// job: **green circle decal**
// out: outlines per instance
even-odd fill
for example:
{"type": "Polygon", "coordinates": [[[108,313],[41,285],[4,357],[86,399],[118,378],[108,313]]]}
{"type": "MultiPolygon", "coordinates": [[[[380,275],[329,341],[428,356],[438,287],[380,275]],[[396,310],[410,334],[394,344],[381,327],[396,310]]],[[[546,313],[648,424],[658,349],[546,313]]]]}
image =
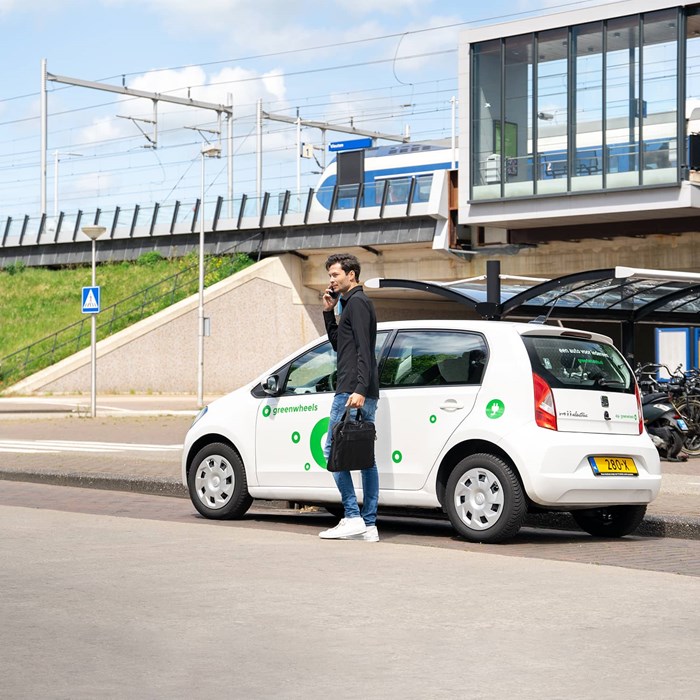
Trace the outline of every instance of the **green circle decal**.
{"type": "Polygon", "coordinates": [[[325,417],[316,423],[311,432],[310,439],[310,450],[313,458],[317,465],[323,469],[327,469],[327,462],[323,450],[323,439],[328,431],[330,421],[330,417],[325,417]]]}
{"type": "Polygon", "coordinates": [[[433,414],[429,418],[430,423],[433,424],[437,422],[437,416],[433,414]]]}
{"type": "Polygon", "coordinates": [[[292,441],[294,444],[298,444],[301,439],[300,433],[295,431],[292,435],[291,437],[292,441]]]}
{"type": "Polygon", "coordinates": [[[491,399],[486,406],[485,410],[487,417],[491,419],[495,419],[500,418],[503,414],[505,410],[505,406],[502,400],[496,399],[491,399]]]}
{"type": "Polygon", "coordinates": [[[311,467],[310,463],[307,462],[306,464],[305,462],[304,469],[307,471],[309,471],[311,467]]]}
{"type": "Polygon", "coordinates": [[[262,414],[264,417],[268,417],[271,413],[271,408],[269,405],[265,405],[262,410],[262,414]]]}
{"type": "Polygon", "coordinates": [[[402,454],[399,450],[395,450],[392,454],[392,461],[397,464],[401,462],[402,460],[402,454]]]}

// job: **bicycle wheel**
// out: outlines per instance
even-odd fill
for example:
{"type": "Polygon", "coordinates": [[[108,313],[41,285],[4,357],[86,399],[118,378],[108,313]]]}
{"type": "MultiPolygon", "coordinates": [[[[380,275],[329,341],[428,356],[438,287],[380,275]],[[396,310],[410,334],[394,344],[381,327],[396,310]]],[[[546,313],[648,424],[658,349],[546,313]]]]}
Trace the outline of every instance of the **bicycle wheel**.
{"type": "Polygon", "coordinates": [[[687,423],[688,431],[685,436],[683,450],[690,455],[700,455],[700,401],[692,399],[691,400],[679,402],[677,406],[678,411],[687,423]]]}

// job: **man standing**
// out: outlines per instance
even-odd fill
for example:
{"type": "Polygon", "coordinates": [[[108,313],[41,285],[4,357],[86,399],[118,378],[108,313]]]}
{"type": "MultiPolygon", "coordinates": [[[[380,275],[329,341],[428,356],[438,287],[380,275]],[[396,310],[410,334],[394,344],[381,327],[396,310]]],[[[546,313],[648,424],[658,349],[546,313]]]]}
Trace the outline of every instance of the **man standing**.
{"type": "MultiPolygon", "coordinates": [[[[331,408],[329,428],[324,452],[327,460],[330,453],[333,425],[342,419],[347,407],[361,409],[365,421],[374,422],[379,393],[378,370],[375,355],[376,333],[376,317],[373,305],[359,283],[361,265],[355,256],[347,254],[333,254],[326,260],[326,268],[330,281],[322,299],[324,320],[330,342],[337,353],[337,369],[336,392],[331,408]],[[337,322],[334,314],[337,303],[340,296],[342,311],[337,322]]],[[[321,532],[319,536],[325,539],[358,539],[374,542],[379,540],[376,519],[379,490],[378,470],[376,464],[362,470],[363,505],[360,511],[350,471],[333,472],[344,509],[344,517],[336,527],[321,532]]]]}

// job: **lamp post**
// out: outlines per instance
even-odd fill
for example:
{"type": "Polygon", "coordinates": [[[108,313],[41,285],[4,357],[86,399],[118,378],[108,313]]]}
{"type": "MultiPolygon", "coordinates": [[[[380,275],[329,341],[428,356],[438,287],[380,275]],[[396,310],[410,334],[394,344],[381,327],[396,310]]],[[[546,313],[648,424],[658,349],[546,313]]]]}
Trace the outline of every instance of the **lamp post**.
{"type": "Polygon", "coordinates": [[[221,147],[207,144],[201,148],[201,183],[200,216],[199,255],[199,285],[198,290],[199,294],[198,307],[198,360],[197,383],[197,404],[201,409],[204,405],[203,390],[204,356],[204,333],[205,329],[204,310],[204,246],[205,224],[204,208],[205,190],[205,158],[210,157],[219,157],[221,153],[221,147]]]}
{"type": "MultiPolygon", "coordinates": [[[[96,418],[96,314],[93,312],[91,320],[91,417],[96,418]]],[[[81,231],[92,241],[92,287],[96,287],[96,240],[105,233],[106,228],[102,226],[84,226],[81,231]]]]}

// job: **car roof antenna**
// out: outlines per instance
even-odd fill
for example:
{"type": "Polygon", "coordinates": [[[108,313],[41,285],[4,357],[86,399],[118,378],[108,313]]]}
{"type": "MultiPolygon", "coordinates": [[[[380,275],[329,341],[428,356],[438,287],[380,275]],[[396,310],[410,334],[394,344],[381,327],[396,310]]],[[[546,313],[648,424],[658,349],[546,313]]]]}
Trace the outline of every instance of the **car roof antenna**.
{"type": "Polygon", "coordinates": [[[546,315],[539,315],[534,319],[527,323],[545,325],[547,322],[558,300],[558,297],[551,306],[548,311],[546,315]]]}

